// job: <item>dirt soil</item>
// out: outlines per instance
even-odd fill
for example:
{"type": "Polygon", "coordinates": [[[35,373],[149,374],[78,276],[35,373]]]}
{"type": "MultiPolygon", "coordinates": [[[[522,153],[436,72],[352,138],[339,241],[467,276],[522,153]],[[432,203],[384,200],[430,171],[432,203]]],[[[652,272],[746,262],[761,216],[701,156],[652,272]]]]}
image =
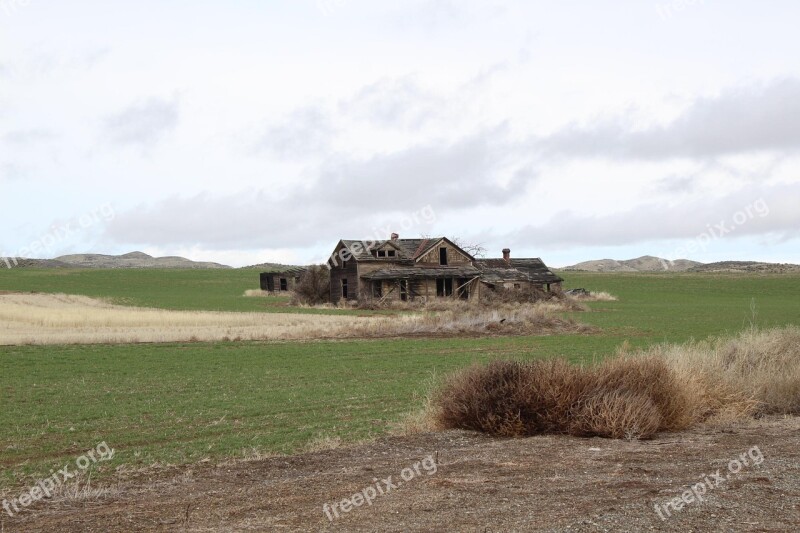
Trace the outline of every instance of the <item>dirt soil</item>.
{"type": "Polygon", "coordinates": [[[703,428],[637,442],[552,436],[505,440],[459,431],[384,438],[369,444],[293,456],[217,465],[207,464],[127,477],[116,482],[114,495],[90,501],[40,501],[15,518],[2,517],[5,532],[64,531],[464,531],[478,532],[529,531],[800,531],[800,418],[769,418],[718,429],[703,428]],[[343,512],[341,502],[329,521],[322,507],[363,492],[388,476],[397,487],[375,496],[372,502],[343,512]],[[687,488],[709,478],[704,498],[664,513],[663,504],[680,496],[687,488]],[[664,521],[654,508],[660,503],[664,521]],[[438,464],[423,459],[438,456],[438,464]],[[723,480],[712,478],[718,471],[723,480]]]}

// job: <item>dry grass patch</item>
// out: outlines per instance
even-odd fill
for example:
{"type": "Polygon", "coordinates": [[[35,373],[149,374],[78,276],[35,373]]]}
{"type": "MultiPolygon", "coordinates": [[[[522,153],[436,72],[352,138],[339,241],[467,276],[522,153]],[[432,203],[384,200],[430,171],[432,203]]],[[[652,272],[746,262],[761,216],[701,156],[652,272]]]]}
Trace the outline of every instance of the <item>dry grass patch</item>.
{"type": "Polygon", "coordinates": [[[612,301],[616,301],[619,299],[617,297],[607,292],[603,291],[591,291],[584,294],[580,294],[568,295],[567,298],[579,302],[591,302],[612,301]]]}
{"type": "Polygon", "coordinates": [[[517,335],[575,334],[588,334],[596,331],[595,327],[580,323],[571,318],[560,315],[571,308],[560,301],[526,304],[508,304],[491,307],[452,300],[447,302],[436,302],[429,305],[424,312],[404,314],[390,319],[376,321],[363,325],[359,328],[364,336],[393,336],[434,334],[439,335],[498,334],[517,335]]]}
{"type": "Polygon", "coordinates": [[[769,330],[748,329],[736,337],[689,343],[682,345],[659,345],[648,350],[645,355],[662,358],[672,368],[687,391],[697,398],[701,411],[696,418],[706,421],[712,421],[716,418],[726,419],[766,414],[800,414],[800,328],[791,326],[769,330]]]}
{"type": "Polygon", "coordinates": [[[244,292],[243,297],[268,297],[273,295],[273,293],[259,289],[249,289],[244,292]]]}
{"type": "Polygon", "coordinates": [[[41,294],[0,294],[0,345],[41,344],[75,344],[161,342],[306,339],[347,336],[359,326],[376,319],[348,316],[294,314],[288,313],[254,313],[177,311],[119,306],[100,300],[81,296],[41,294]]]}
{"type": "Polygon", "coordinates": [[[492,308],[458,303],[442,304],[443,311],[410,313],[396,316],[365,317],[361,316],[288,313],[261,313],[178,311],[120,306],[89,297],[58,294],[0,294],[0,345],[49,344],[103,344],[149,342],[210,342],[219,341],[359,338],[416,335],[521,334],[591,333],[595,329],[558,315],[567,308],[557,301],[522,305],[505,305],[492,308]]]}

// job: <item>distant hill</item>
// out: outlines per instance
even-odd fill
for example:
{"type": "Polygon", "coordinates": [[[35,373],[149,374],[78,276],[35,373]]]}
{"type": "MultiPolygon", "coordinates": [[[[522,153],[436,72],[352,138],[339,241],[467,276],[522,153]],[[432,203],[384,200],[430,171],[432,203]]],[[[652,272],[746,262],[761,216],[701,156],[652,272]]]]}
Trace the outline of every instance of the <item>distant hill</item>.
{"type": "Polygon", "coordinates": [[[800,272],[800,265],[756,262],[750,261],[725,261],[699,265],[690,269],[689,272],[739,272],[762,273],[795,273],[800,272]]]}
{"type": "Polygon", "coordinates": [[[227,269],[231,267],[217,263],[209,262],[197,262],[181,257],[154,257],[141,252],[133,252],[119,256],[98,254],[78,254],[61,256],[49,261],[43,261],[42,267],[55,266],[64,266],[72,268],[102,268],[106,269],[123,268],[133,269],[142,268],[165,268],[188,269],[227,269]]]}
{"type": "Polygon", "coordinates": [[[262,272],[287,272],[304,271],[307,267],[303,266],[293,265],[287,265],[275,263],[262,263],[260,264],[252,265],[240,268],[245,269],[256,269],[262,272]]]}
{"type": "Polygon", "coordinates": [[[685,259],[680,259],[672,261],[652,256],[643,256],[635,259],[623,260],[605,259],[581,262],[575,265],[563,268],[558,270],[570,271],[611,272],[653,272],[664,271],[683,272],[703,265],[701,263],[685,259]]]}

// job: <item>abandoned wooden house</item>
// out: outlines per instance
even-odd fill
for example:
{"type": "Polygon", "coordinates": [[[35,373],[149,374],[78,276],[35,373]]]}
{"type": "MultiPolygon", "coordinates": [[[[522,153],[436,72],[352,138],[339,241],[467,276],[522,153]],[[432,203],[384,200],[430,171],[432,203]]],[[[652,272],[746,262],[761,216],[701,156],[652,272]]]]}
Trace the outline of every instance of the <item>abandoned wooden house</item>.
{"type": "Polygon", "coordinates": [[[480,298],[482,291],[538,289],[548,291],[561,287],[563,279],[556,275],[538,258],[511,259],[509,249],[503,249],[503,259],[477,259],[445,237],[417,239],[400,239],[396,233],[389,240],[375,241],[341,240],[328,260],[331,271],[331,302],[337,303],[343,300],[380,300],[425,301],[432,298],[480,298]]]}
{"type": "Polygon", "coordinates": [[[281,272],[264,272],[260,274],[260,284],[261,290],[271,292],[284,292],[293,291],[300,278],[307,269],[300,267],[293,267],[281,272]]]}

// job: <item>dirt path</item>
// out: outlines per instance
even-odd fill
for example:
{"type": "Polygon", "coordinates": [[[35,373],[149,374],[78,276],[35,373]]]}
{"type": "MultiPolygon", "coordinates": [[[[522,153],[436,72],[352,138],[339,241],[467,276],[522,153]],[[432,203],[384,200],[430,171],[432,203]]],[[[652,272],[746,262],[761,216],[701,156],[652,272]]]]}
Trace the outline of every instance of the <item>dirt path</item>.
{"type": "Polygon", "coordinates": [[[762,531],[800,531],[800,418],[771,418],[720,430],[700,429],[679,434],[665,434],[652,441],[634,442],[549,436],[514,440],[496,440],[462,431],[383,439],[367,445],[228,465],[204,465],[121,481],[115,495],[95,501],[42,501],[14,518],[3,516],[5,531],[199,531],[762,531]],[[704,499],[685,504],[681,510],[660,507],[663,521],[654,508],[680,496],[692,484],[709,482],[704,495],[698,485],[694,491],[704,499]],[[343,512],[341,500],[362,493],[351,501],[362,505],[343,512]],[[323,513],[323,504],[339,503],[332,521],[323,513]],[[385,494],[377,494],[376,480],[385,494]]]}

